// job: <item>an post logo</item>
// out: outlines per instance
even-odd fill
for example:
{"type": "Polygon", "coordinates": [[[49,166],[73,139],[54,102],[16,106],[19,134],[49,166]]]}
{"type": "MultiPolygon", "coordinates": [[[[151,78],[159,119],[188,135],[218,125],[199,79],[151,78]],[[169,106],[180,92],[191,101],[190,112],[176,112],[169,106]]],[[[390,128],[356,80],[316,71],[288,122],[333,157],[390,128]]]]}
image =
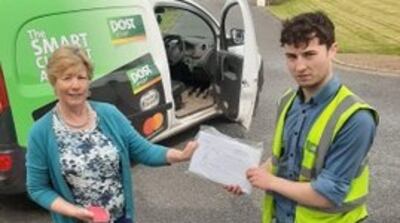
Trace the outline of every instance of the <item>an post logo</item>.
{"type": "Polygon", "coordinates": [[[111,28],[112,33],[124,32],[128,30],[135,29],[136,27],[134,23],[134,18],[128,18],[130,17],[126,18],[125,18],[113,20],[113,19],[109,21],[109,24],[111,28]]]}
{"type": "Polygon", "coordinates": [[[148,88],[161,80],[160,74],[157,68],[153,62],[152,59],[147,56],[144,57],[140,59],[142,63],[139,64],[134,68],[127,71],[128,78],[130,79],[132,85],[133,93],[136,94],[148,88]]]}
{"type": "Polygon", "coordinates": [[[113,44],[123,44],[129,42],[136,41],[140,41],[145,39],[145,31],[143,21],[141,15],[134,15],[132,16],[127,16],[115,17],[107,19],[108,25],[110,32],[113,44]]]}

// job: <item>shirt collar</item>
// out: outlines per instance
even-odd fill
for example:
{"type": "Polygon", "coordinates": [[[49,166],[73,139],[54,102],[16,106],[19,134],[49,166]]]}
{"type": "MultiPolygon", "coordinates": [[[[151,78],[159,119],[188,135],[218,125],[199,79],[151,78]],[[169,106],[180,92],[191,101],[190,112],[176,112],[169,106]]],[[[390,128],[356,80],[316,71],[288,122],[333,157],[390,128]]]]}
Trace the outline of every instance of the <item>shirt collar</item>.
{"type": "MultiPolygon", "coordinates": [[[[327,100],[333,95],[336,93],[340,86],[341,85],[338,77],[334,76],[333,77],[325,86],[324,86],[312,97],[308,103],[311,104],[317,104],[322,103],[327,100]]],[[[302,92],[299,87],[298,92],[298,94],[300,98],[301,101],[304,102],[304,96],[302,92]]]]}

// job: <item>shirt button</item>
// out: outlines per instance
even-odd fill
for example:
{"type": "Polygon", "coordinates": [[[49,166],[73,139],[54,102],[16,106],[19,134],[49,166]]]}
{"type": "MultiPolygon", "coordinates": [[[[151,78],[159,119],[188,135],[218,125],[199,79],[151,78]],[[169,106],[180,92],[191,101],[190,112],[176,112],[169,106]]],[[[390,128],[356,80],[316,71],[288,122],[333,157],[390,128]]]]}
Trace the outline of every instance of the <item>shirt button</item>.
{"type": "Polygon", "coordinates": [[[299,132],[294,132],[294,136],[295,134],[297,137],[298,133],[299,132]]]}
{"type": "Polygon", "coordinates": [[[305,108],[303,111],[302,109],[302,113],[305,114],[306,112],[305,108]]]}
{"type": "Polygon", "coordinates": [[[289,174],[289,177],[292,178],[293,176],[293,174],[289,174]]]}
{"type": "Polygon", "coordinates": [[[292,157],[295,155],[292,153],[290,153],[289,156],[292,157]]]}
{"type": "Polygon", "coordinates": [[[289,213],[287,213],[286,216],[289,217],[292,215],[289,213]]]}

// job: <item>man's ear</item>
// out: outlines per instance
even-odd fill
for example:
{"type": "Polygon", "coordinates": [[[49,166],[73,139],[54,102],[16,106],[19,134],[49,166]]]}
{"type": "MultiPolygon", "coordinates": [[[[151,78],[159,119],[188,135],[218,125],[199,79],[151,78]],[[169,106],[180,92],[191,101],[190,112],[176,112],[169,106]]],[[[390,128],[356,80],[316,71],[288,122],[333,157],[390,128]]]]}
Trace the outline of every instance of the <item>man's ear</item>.
{"type": "Polygon", "coordinates": [[[329,53],[332,59],[335,57],[338,50],[338,46],[337,42],[334,42],[329,49],[329,53]]]}

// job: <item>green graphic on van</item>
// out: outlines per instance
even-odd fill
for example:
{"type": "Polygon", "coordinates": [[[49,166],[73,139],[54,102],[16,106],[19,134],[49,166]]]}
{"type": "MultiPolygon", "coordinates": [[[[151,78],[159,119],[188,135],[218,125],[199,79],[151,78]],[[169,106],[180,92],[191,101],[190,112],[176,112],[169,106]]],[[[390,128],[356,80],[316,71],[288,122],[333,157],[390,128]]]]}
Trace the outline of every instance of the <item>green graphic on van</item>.
{"type": "Polygon", "coordinates": [[[91,57],[91,50],[88,43],[88,33],[84,32],[76,33],[63,34],[58,36],[53,36],[49,34],[44,30],[33,29],[29,29],[27,32],[33,52],[36,58],[35,61],[36,66],[40,71],[40,82],[47,81],[46,66],[49,58],[52,52],[53,52],[62,45],[76,45],[81,47],[86,50],[87,53],[90,59],[91,57]]]}
{"type": "Polygon", "coordinates": [[[137,59],[134,63],[137,64],[134,68],[127,71],[128,78],[130,79],[134,95],[153,85],[161,80],[160,72],[159,71],[154,63],[152,58],[150,54],[147,54],[137,59]]]}
{"type": "MultiPolygon", "coordinates": [[[[34,90],[33,92],[44,95],[50,98],[53,94],[50,85],[47,84],[46,66],[49,58],[53,51],[63,45],[77,45],[85,49],[92,61],[96,64],[101,64],[101,66],[96,66],[95,73],[95,79],[106,74],[110,71],[123,64],[148,52],[148,43],[144,31],[145,19],[139,10],[113,8],[106,10],[93,10],[69,13],[62,13],[49,16],[41,16],[24,23],[17,33],[17,37],[13,37],[13,41],[16,41],[16,51],[15,55],[16,65],[18,72],[16,73],[19,83],[29,86],[33,86],[38,84],[43,85],[45,89],[34,90]],[[116,47],[111,41],[111,27],[115,32],[115,40],[122,39],[129,36],[143,39],[116,47]],[[125,36],[119,31],[123,29],[127,29],[125,36]],[[104,21],[100,24],[94,25],[93,21],[104,21]],[[135,26],[135,30],[126,28],[135,26]]],[[[25,90],[22,92],[29,92],[25,90]]]]}
{"type": "Polygon", "coordinates": [[[134,15],[132,16],[125,16],[110,18],[107,20],[113,44],[124,44],[129,42],[136,41],[144,40],[145,36],[145,31],[143,21],[141,15],[134,15]]]}

